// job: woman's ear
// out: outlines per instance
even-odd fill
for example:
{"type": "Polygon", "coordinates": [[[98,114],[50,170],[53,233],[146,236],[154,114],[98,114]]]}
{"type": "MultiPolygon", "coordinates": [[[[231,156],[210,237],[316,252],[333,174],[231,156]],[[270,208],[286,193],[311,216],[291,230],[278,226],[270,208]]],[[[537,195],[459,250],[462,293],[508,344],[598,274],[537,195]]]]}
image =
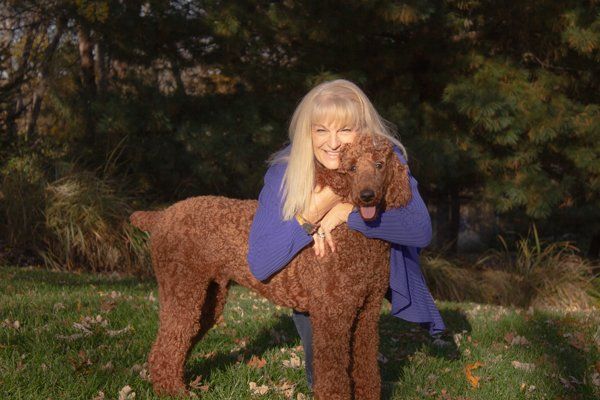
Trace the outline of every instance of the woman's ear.
{"type": "Polygon", "coordinates": [[[328,186],[332,189],[334,193],[341,197],[345,198],[349,197],[350,189],[348,182],[347,175],[341,173],[337,170],[328,169],[316,162],[315,167],[316,180],[316,184],[322,187],[328,186]]]}
{"type": "Polygon", "coordinates": [[[387,189],[385,197],[386,208],[392,208],[405,207],[410,201],[412,197],[410,186],[408,171],[408,166],[402,163],[395,154],[391,154],[388,166],[388,176],[387,189]]]}

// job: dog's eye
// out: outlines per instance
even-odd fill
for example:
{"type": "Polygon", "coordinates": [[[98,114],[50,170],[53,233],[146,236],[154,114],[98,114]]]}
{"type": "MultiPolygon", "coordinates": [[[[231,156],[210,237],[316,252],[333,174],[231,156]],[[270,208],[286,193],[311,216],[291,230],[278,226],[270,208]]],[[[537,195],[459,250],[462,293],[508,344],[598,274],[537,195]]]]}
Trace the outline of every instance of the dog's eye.
{"type": "Polygon", "coordinates": [[[375,166],[378,169],[382,169],[383,165],[383,163],[381,162],[377,162],[376,161],[375,166]]]}
{"type": "Polygon", "coordinates": [[[356,170],[356,165],[351,165],[349,169],[351,172],[355,172],[356,170]]]}

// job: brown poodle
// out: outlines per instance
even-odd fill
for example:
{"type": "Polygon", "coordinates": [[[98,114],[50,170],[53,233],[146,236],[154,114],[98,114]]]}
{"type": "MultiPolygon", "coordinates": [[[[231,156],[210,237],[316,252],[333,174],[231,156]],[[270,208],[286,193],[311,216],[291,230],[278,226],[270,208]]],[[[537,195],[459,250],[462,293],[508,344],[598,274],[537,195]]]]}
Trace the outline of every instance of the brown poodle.
{"type": "MultiPolygon", "coordinates": [[[[209,196],[200,196],[181,201],[161,211],[137,211],[129,218],[136,227],[149,232],[152,262],[158,284],[160,310],[158,334],[149,356],[149,367],[154,390],[160,394],[174,395],[187,393],[184,381],[184,366],[191,348],[217,321],[225,306],[229,283],[233,281],[257,292],[279,305],[310,313],[313,332],[315,398],[323,400],[380,399],[380,377],[377,359],[378,349],[378,322],[381,305],[389,283],[389,243],[368,238],[342,224],[331,233],[340,250],[317,259],[312,249],[304,248],[286,267],[266,281],[259,281],[250,272],[246,259],[250,227],[258,201],[209,196]]],[[[374,207],[399,207],[407,204],[411,197],[407,168],[397,159],[390,144],[382,140],[373,141],[370,135],[362,135],[342,151],[340,167],[336,170],[317,169],[317,181],[323,185],[330,185],[335,191],[360,208],[362,217],[372,218],[374,207]]]]}

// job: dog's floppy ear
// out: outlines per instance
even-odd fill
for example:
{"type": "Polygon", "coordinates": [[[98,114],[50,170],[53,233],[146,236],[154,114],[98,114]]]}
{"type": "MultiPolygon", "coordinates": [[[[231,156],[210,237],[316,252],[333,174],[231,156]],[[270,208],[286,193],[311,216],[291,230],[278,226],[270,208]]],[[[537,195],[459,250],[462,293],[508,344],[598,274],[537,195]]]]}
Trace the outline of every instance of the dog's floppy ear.
{"type": "Polygon", "coordinates": [[[315,179],[317,184],[322,187],[328,186],[332,189],[334,193],[343,198],[348,198],[350,190],[348,182],[346,176],[337,170],[328,169],[323,166],[317,161],[315,161],[315,172],[316,176],[315,179]]]}
{"type": "Polygon", "coordinates": [[[386,208],[397,208],[406,206],[410,201],[412,197],[412,193],[410,187],[408,170],[408,166],[402,163],[395,154],[391,154],[388,169],[389,167],[388,176],[387,189],[385,199],[386,208]]]}

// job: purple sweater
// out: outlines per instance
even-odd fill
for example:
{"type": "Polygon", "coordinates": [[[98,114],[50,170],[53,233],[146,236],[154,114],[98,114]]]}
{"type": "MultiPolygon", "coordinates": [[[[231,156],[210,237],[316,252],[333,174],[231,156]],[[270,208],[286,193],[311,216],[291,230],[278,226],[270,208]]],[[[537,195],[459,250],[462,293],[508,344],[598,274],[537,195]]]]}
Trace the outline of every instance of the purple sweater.
{"type": "MultiPolygon", "coordinates": [[[[429,214],[417,188],[417,182],[409,171],[412,199],[406,207],[385,210],[375,221],[364,222],[357,211],[350,212],[347,224],[349,228],[359,231],[367,237],[381,239],[391,243],[390,287],[386,296],[392,305],[391,314],[408,321],[427,324],[431,335],[445,330],[443,321],[424,280],[419,264],[419,255],[421,248],[430,244],[432,229],[429,214]]],[[[251,227],[247,259],[252,273],[258,280],[265,280],[286,266],[295,255],[312,241],[312,237],[303,230],[295,218],[285,221],[281,218],[282,202],[282,194],[279,190],[287,164],[274,164],[267,170],[264,180],[264,186],[259,195],[259,204],[251,227]]],[[[407,162],[396,147],[395,152],[403,164],[407,162]]]]}

